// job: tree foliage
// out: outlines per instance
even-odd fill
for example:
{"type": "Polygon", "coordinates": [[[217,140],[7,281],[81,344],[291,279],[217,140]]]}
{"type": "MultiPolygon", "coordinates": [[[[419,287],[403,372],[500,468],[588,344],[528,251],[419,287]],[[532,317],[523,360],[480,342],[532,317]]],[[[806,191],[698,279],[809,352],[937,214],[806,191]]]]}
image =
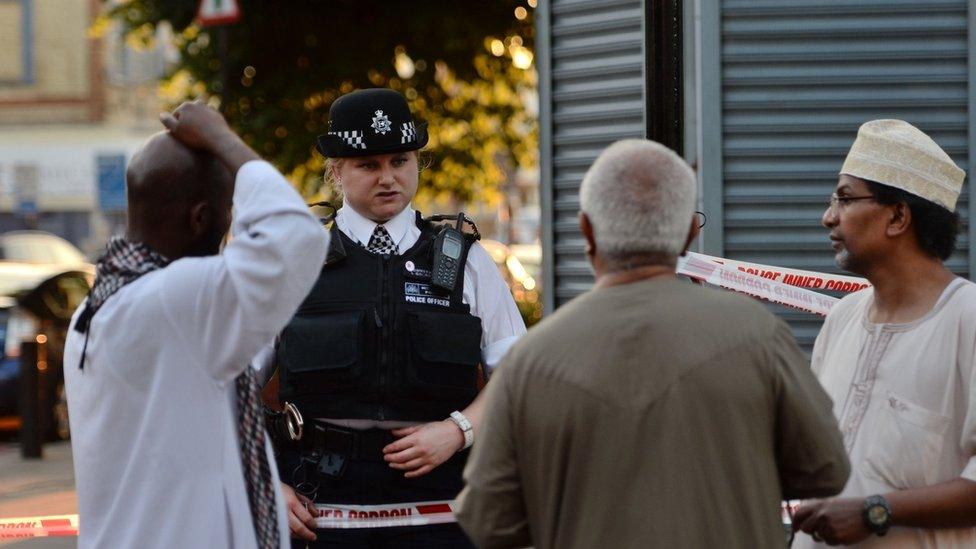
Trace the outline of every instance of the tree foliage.
{"type": "Polygon", "coordinates": [[[537,130],[534,114],[524,107],[535,100],[535,74],[531,67],[532,11],[529,0],[493,0],[488,2],[365,0],[238,0],[244,18],[239,23],[216,29],[202,29],[193,23],[199,0],[132,0],[107,3],[106,19],[122,22],[132,39],[151,40],[158,25],[168,21],[175,33],[181,60],[162,84],[163,95],[173,104],[205,93],[219,98],[221,111],[250,145],[289,174],[307,195],[330,194],[321,184],[323,161],[313,150],[315,136],[327,131],[328,110],[335,97],[358,88],[385,86],[404,92],[418,118],[429,121],[432,164],[421,176],[421,187],[427,198],[448,198],[459,201],[497,199],[497,190],[515,167],[532,167],[536,164],[537,130]]]}

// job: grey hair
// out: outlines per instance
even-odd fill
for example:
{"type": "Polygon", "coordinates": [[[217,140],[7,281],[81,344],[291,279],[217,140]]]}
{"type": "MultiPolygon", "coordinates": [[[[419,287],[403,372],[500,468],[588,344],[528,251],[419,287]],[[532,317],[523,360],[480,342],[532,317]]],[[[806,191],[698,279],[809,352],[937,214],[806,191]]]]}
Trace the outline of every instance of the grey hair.
{"type": "Polygon", "coordinates": [[[697,198],[697,187],[694,172],[683,159],[670,149],[653,141],[637,139],[627,139],[616,142],[602,152],[585,175],[580,190],[580,208],[588,217],[593,228],[598,253],[613,264],[628,264],[632,258],[653,257],[672,262],[682,251],[687,238],[697,198]]]}

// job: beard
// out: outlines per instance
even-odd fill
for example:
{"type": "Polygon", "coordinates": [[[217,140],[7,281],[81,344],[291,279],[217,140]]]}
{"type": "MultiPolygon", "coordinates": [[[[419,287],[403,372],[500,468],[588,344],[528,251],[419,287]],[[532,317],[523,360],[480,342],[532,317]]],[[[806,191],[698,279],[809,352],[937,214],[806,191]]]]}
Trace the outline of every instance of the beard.
{"type": "Polygon", "coordinates": [[[217,228],[211,227],[211,229],[199,239],[190,245],[185,255],[192,257],[202,257],[216,255],[220,253],[222,244],[227,231],[222,231],[217,228]]]}
{"type": "Polygon", "coordinates": [[[865,269],[860,266],[862,262],[856,256],[852,255],[850,251],[845,248],[837,252],[835,256],[835,264],[841,269],[845,271],[863,276],[866,276],[865,269]]]}
{"type": "Polygon", "coordinates": [[[841,269],[846,271],[850,271],[850,268],[849,268],[851,260],[849,251],[844,249],[837,252],[835,256],[835,262],[837,266],[841,269]]]}

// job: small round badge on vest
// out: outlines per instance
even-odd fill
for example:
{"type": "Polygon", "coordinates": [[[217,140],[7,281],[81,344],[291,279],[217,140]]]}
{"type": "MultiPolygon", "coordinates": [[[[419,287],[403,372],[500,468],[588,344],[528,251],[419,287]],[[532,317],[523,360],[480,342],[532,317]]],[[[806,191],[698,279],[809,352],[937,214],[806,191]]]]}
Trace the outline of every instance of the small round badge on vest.
{"type": "Polygon", "coordinates": [[[329,133],[318,136],[316,149],[323,155],[330,158],[357,157],[417,150],[425,146],[428,140],[427,123],[414,120],[404,97],[396,91],[383,88],[373,88],[354,91],[338,98],[330,108],[329,133]]]}

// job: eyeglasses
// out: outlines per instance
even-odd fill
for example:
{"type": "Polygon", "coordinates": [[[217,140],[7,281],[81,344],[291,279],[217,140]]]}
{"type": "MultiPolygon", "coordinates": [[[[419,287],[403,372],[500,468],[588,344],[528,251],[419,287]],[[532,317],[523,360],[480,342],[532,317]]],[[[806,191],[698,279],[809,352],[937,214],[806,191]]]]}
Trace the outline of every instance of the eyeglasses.
{"type": "Polygon", "coordinates": [[[704,227],[707,221],[707,217],[705,213],[700,211],[696,211],[695,213],[696,215],[699,219],[699,224],[698,228],[700,229],[704,227]]]}
{"type": "Polygon", "coordinates": [[[828,203],[828,210],[832,213],[839,211],[839,207],[845,207],[852,202],[859,200],[871,200],[876,199],[876,195],[852,196],[840,196],[833,192],[828,203]]]}

